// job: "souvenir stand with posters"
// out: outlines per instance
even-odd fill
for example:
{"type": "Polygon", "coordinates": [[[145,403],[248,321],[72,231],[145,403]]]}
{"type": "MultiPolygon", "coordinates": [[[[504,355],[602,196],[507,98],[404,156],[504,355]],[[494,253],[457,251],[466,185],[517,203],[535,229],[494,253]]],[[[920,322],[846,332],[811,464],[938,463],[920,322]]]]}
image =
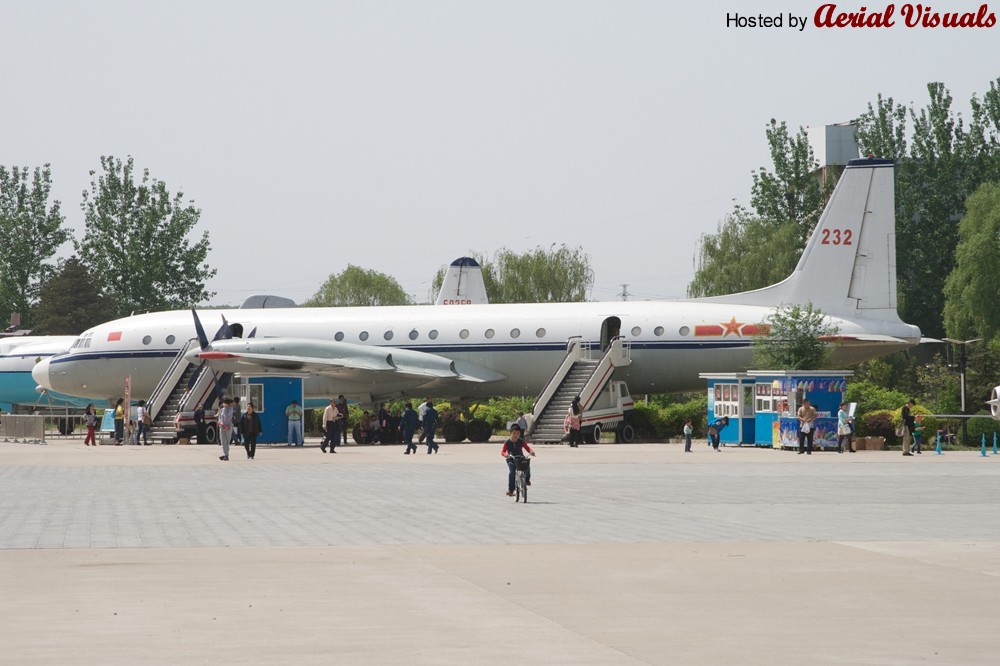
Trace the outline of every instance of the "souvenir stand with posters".
{"type": "Polygon", "coordinates": [[[720,434],[722,444],[751,444],[756,446],[789,449],[798,449],[798,426],[797,411],[806,397],[817,411],[813,446],[816,450],[837,449],[837,413],[846,391],[846,379],[854,373],[850,371],[750,371],[746,373],[703,373],[698,375],[708,381],[708,422],[729,415],[730,423],[720,434]]]}
{"type": "Polygon", "coordinates": [[[797,412],[804,399],[808,399],[817,412],[813,442],[813,450],[837,449],[837,413],[846,393],[846,379],[854,373],[850,371],[753,371],[752,375],[756,378],[760,393],[756,413],[759,441],[766,438],[772,447],[784,449],[798,449],[798,423],[797,412]]]}
{"type": "Polygon", "coordinates": [[[698,375],[708,381],[707,424],[723,417],[729,417],[729,425],[720,431],[720,444],[725,445],[755,445],[756,429],[753,398],[753,393],[756,380],[748,373],[702,373],[698,375]]]}

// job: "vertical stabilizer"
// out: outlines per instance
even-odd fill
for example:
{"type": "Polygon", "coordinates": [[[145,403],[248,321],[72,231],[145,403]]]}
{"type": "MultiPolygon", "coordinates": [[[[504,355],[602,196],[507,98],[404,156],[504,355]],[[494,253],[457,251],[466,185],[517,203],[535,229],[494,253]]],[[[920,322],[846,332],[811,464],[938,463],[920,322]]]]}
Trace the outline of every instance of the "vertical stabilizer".
{"type": "Polygon", "coordinates": [[[896,283],[894,169],[892,159],[857,159],[849,162],[792,274],[781,282],[762,289],[731,295],[696,300],[767,306],[811,303],[825,314],[896,320],[896,283]]]}
{"type": "Polygon", "coordinates": [[[469,257],[462,257],[452,262],[445,274],[443,282],[435,304],[440,305],[471,304],[488,304],[488,299],[480,265],[473,259],[469,257]]]}

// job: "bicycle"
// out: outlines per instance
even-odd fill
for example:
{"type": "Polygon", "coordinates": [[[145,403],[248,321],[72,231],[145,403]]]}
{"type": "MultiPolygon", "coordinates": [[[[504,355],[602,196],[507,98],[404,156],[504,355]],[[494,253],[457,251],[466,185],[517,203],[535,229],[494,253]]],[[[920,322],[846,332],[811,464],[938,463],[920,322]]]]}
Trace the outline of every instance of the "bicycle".
{"type": "Polygon", "coordinates": [[[530,468],[530,459],[525,456],[522,455],[518,456],[508,456],[507,459],[513,461],[515,470],[515,502],[522,502],[527,503],[527,473],[530,468]]]}

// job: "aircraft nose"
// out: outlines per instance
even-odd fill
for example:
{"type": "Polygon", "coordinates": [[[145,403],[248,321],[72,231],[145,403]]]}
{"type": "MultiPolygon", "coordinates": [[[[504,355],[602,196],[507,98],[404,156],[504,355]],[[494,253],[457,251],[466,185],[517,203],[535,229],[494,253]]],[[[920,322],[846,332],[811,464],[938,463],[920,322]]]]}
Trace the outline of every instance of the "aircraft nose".
{"type": "Polygon", "coordinates": [[[36,363],[32,369],[32,377],[36,384],[48,390],[54,390],[49,377],[49,359],[45,358],[36,363]]]}

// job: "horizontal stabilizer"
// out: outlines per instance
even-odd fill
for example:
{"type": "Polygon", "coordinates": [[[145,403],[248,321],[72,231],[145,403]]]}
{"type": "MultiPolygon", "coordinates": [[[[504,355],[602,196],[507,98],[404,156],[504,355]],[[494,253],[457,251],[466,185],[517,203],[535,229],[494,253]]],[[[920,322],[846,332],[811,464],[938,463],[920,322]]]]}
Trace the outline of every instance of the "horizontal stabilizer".
{"type": "Polygon", "coordinates": [[[846,343],[857,342],[869,343],[873,342],[878,343],[898,344],[909,345],[911,341],[901,338],[887,335],[871,334],[848,334],[846,335],[834,335],[820,336],[819,339],[825,342],[842,342],[846,343]]]}

